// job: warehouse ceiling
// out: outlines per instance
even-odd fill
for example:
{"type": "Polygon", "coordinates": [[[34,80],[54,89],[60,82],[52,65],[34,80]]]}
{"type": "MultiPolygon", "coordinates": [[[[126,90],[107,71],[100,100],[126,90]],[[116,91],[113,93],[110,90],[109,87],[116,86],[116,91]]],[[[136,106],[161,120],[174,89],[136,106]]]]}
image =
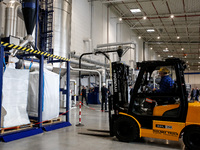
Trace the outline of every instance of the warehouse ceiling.
{"type": "Polygon", "coordinates": [[[102,3],[110,5],[119,15],[123,22],[126,22],[131,29],[136,33],[137,33],[138,37],[142,39],[146,42],[148,42],[150,49],[155,51],[159,57],[165,58],[170,57],[177,57],[182,59],[188,62],[189,69],[194,70],[200,70],[200,0],[122,0],[100,0],[102,3]]]}

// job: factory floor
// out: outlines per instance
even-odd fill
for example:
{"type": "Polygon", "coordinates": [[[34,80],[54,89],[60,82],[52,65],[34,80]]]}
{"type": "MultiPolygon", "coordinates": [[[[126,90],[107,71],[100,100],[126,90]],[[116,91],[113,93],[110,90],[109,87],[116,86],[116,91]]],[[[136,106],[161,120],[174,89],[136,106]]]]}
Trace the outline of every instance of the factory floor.
{"type": "Polygon", "coordinates": [[[103,112],[99,111],[100,109],[100,105],[89,105],[92,109],[85,106],[82,107],[82,122],[85,126],[79,127],[75,126],[78,122],[79,114],[79,108],[75,108],[70,111],[70,121],[73,125],[68,127],[52,131],[29,137],[14,141],[6,143],[0,141],[0,150],[80,150],[123,150],[121,149],[130,150],[185,150],[184,145],[181,140],[178,142],[165,140],[161,140],[148,138],[143,138],[141,141],[128,143],[120,142],[114,137],[109,137],[109,133],[105,132],[99,132],[103,130],[108,132],[108,112],[103,112]]]}

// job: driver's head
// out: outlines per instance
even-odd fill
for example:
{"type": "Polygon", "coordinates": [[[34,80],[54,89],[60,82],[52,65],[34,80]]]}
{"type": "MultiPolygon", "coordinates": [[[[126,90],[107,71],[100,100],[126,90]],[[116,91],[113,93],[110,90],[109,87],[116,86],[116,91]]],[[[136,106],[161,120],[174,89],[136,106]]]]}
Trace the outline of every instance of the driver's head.
{"type": "Polygon", "coordinates": [[[168,75],[170,73],[169,69],[165,67],[161,67],[159,71],[159,73],[161,77],[164,76],[168,75]]]}

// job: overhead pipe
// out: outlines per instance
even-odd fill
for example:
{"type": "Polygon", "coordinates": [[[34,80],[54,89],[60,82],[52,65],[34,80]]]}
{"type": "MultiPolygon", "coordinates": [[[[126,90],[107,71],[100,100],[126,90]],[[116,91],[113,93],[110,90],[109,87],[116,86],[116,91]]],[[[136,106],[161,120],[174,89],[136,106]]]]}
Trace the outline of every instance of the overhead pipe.
{"type": "Polygon", "coordinates": [[[112,46],[120,46],[124,45],[133,44],[134,46],[135,52],[135,56],[134,54],[135,58],[135,64],[134,64],[135,66],[137,61],[136,58],[137,58],[136,55],[137,55],[136,48],[136,43],[132,42],[116,42],[114,43],[100,44],[97,45],[97,48],[102,48],[112,46]]]}
{"type": "Polygon", "coordinates": [[[136,46],[137,45],[133,42],[128,42],[120,43],[122,42],[117,42],[115,43],[111,43],[103,44],[99,44],[98,43],[97,48],[100,48],[112,46],[120,46],[124,45],[133,44],[136,46]]]}
{"type": "MultiPolygon", "coordinates": [[[[91,72],[95,72],[99,74],[99,101],[101,98],[101,73],[99,71],[95,70],[86,69],[74,68],[70,66],[70,69],[76,71],[80,71],[91,72]]],[[[80,83],[79,85],[79,93],[80,93],[80,83]]],[[[80,95],[80,94],[79,94],[79,95],[80,95]]]]}
{"type": "MultiPolygon", "coordinates": [[[[96,61],[85,58],[82,58],[82,60],[87,62],[90,63],[94,64],[105,67],[105,66],[108,67],[110,66],[108,65],[107,64],[96,61]]],[[[76,58],[78,59],[81,57],[77,55],[71,55],[72,58],[76,58]]],[[[90,53],[93,54],[95,53],[90,53]]]]}
{"type": "MultiPolygon", "coordinates": [[[[24,47],[26,45],[31,41],[32,43],[33,39],[31,35],[29,35],[25,38],[26,39],[19,44],[20,47],[24,47]]],[[[19,50],[15,49],[12,49],[11,51],[11,55],[14,56],[16,55],[19,50]]]]}
{"type": "MultiPolygon", "coordinates": [[[[49,63],[50,64],[45,63],[44,65],[44,69],[45,68],[48,70],[52,71],[53,70],[53,66],[49,63]]],[[[29,69],[30,65],[30,61],[28,61],[24,60],[23,63],[24,67],[27,69],[29,69]]],[[[36,69],[39,70],[39,63],[34,63],[34,61],[31,67],[32,69],[36,69]]]]}
{"type": "MultiPolygon", "coordinates": [[[[98,69],[103,68],[101,67],[96,67],[95,65],[85,64],[87,63],[83,63],[80,65],[87,67],[98,69]]],[[[70,60],[70,63],[74,64],[79,65],[79,62],[74,60],[70,60]]]]}

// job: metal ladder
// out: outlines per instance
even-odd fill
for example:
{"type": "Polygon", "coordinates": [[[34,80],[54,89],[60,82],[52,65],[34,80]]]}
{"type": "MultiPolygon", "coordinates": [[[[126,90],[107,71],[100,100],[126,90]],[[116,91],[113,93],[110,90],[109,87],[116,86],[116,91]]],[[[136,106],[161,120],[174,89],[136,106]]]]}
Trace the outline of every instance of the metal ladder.
{"type": "Polygon", "coordinates": [[[54,53],[53,52],[52,46],[53,30],[53,11],[54,13],[53,8],[53,0],[41,0],[42,5],[43,7],[40,12],[40,27],[41,25],[40,34],[40,38],[42,42],[40,44],[42,48],[43,49],[48,52],[54,53]]]}

